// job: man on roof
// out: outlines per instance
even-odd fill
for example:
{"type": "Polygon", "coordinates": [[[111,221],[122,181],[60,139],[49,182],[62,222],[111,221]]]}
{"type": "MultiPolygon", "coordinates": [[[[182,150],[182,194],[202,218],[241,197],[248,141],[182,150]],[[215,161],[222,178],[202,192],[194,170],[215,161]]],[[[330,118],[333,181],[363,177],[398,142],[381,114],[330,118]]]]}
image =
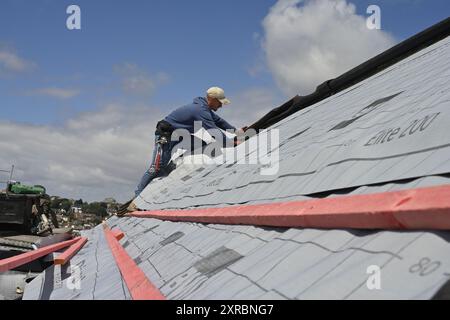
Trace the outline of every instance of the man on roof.
{"type": "MultiPolygon", "coordinates": [[[[206,97],[198,97],[194,99],[192,103],[181,107],[175,110],[162,120],[158,122],[155,133],[155,144],[151,164],[149,168],[144,174],[135,191],[136,198],[153,179],[157,177],[170,161],[173,147],[179,142],[170,140],[174,130],[181,129],[187,130],[190,134],[194,134],[194,122],[201,122],[202,127],[207,130],[215,129],[228,130],[237,130],[233,126],[216,114],[221,107],[231,102],[225,97],[224,89],[217,87],[212,87],[206,91],[206,97]]],[[[222,133],[222,138],[225,143],[226,136],[222,133]]],[[[222,132],[218,130],[215,132],[222,132]]]]}

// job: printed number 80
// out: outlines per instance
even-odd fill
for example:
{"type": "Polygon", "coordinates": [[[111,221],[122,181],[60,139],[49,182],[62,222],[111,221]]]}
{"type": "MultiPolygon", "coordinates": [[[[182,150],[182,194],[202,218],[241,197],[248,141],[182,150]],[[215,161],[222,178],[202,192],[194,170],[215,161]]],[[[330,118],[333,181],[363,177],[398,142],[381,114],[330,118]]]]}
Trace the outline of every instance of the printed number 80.
{"type": "Polygon", "coordinates": [[[429,258],[425,257],[420,260],[419,263],[412,265],[409,270],[410,273],[419,273],[420,276],[426,276],[432,273],[438,269],[441,265],[441,262],[437,261],[432,261],[429,258]]]}

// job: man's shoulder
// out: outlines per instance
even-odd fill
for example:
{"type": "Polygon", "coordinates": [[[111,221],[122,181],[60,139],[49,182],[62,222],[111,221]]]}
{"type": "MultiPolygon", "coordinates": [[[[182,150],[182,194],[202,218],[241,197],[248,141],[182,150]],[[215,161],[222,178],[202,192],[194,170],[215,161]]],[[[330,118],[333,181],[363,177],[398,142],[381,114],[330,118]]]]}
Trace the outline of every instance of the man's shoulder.
{"type": "Polygon", "coordinates": [[[205,108],[207,105],[199,98],[197,98],[192,101],[192,102],[182,106],[179,108],[205,108]]]}
{"type": "Polygon", "coordinates": [[[198,108],[199,106],[193,102],[191,102],[191,103],[180,106],[173,111],[173,112],[182,111],[189,111],[187,110],[198,108]]]}

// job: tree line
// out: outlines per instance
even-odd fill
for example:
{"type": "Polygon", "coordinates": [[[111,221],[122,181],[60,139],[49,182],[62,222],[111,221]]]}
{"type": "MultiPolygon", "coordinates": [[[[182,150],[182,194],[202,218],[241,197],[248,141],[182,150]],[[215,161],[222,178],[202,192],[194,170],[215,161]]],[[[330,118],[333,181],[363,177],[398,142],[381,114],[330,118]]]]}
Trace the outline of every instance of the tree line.
{"type": "Polygon", "coordinates": [[[51,200],[50,208],[54,210],[59,210],[63,209],[64,211],[68,213],[72,207],[76,207],[81,208],[83,213],[94,214],[100,217],[104,217],[108,216],[107,210],[108,204],[104,202],[95,202],[89,203],[85,202],[81,199],[77,200],[73,200],[64,198],[55,198],[51,200]]]}

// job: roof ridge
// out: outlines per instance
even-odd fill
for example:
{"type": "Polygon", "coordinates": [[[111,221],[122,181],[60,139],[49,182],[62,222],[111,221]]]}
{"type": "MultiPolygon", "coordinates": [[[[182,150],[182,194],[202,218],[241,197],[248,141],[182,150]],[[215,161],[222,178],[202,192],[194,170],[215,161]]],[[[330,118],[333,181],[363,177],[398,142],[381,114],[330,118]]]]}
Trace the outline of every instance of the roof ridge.
{"type": "Polygon", "coordinates": [[[368,78],[421,50],[449,36],[450,34],[450,18],[446,18],[440,22],[417,34],[407,39],[348,71],[336,78],[328,80],[319,85],[313,93],[305,96],[299,96],[297,95],[279,107],[272,110],[249,127],[256,130],[265,129],[293,114],[327,98],[368,78]]]}

